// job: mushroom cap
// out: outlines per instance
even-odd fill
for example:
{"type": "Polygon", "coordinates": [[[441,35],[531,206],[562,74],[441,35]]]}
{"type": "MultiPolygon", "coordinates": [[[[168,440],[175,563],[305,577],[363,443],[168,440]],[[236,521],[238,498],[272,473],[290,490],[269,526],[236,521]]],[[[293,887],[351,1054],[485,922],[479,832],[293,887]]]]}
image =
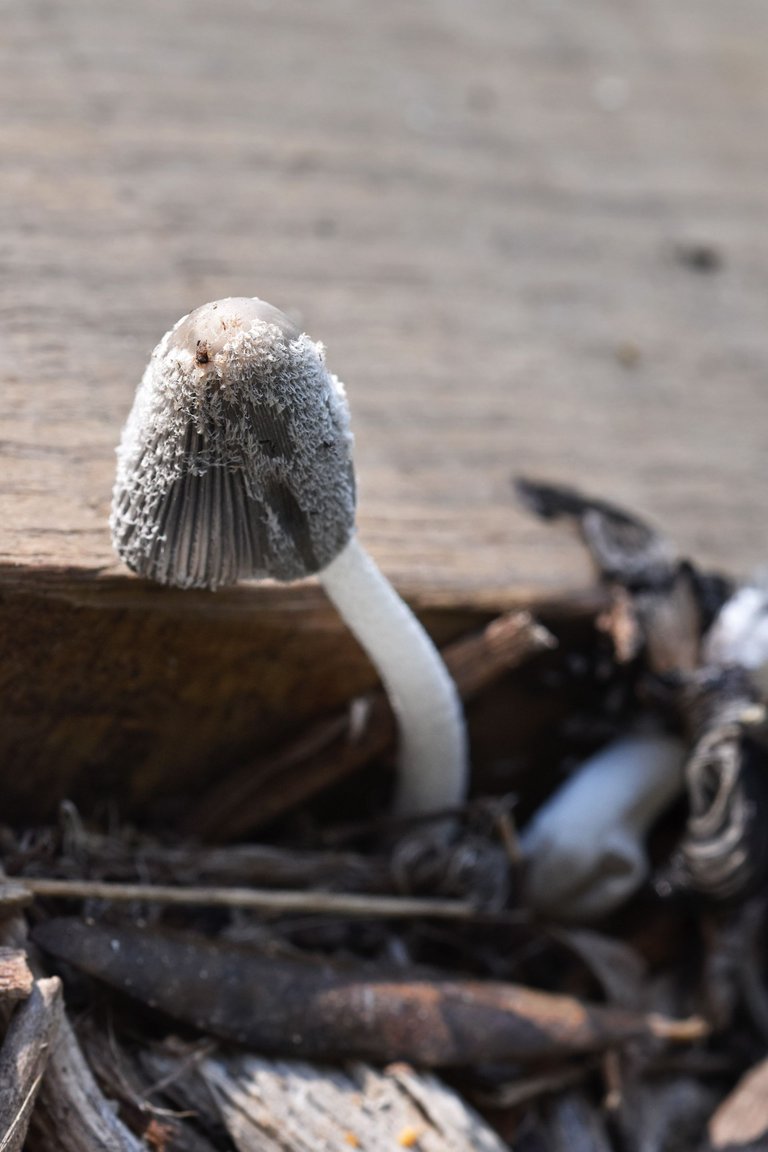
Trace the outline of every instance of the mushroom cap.
{"type": "Polygon", "coordinates": [[[245,578],[301,579],[326,567],[346,545],[354,530],[355,494],[348,409],[342,384],[326,370],[323,347],[298,330],[288,317],[258,298],[231,298],[203,305],[180,320],[157,345],[138,390],[120,443],[110,525],[115,548],[127,565],[141,575],[169,585],[215,588],[245,578]]]}

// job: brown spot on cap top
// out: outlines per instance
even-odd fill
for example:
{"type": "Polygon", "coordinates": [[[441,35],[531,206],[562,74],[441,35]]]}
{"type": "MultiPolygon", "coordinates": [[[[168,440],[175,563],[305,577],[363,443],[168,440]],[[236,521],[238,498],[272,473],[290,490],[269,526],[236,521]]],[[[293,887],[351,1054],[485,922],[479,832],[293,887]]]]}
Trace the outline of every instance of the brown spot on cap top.
{"type": "Polygon", "coordinates": [[[259,324],[269,324],[278,328],[288,342],[300,336],[300,330],[284,313],[259,298],[231,297],[203,305],[191,312],[178,323],[171,333],[168,347],[194,351],[197,363],[209,363],[237,333],[249,331],[259,324]],[[197,350],[204,346],[207,358],[200,361],[197,350]]]}

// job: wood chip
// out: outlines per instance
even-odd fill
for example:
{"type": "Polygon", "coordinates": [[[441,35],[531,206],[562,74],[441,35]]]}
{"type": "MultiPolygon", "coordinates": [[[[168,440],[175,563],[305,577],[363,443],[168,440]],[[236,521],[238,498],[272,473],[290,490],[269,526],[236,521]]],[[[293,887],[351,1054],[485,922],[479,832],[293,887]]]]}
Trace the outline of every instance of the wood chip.
{"type": "Polygon", "coordinates": [[[399,1148],[415,1148],[422,1152],[505,1152],[507,1145],[451,1090],[434,1077],[398,1064],[380,1072],[365,1064],[353,1064],[347,1070],[318,1069],[304,1063],[268,1061],[251,1055],[227,1059],[207,1059],[201,1067],[201,1076],[215,1096],[222,1118],[239,1152],[339,1152],[344,1148],[356,1148],[364,1152],[393,1152],[399,1148]]]}
{"type": "Polygon", "coordinates": [[[757,1152],[768,1147],[768,1058],[754,1066],[739,1082],[736,1087],[715,1112],[708,1125],[708,1148],[715,1152],[757,1152]]]}
{"type": "Polygon", "coordinates": [[[63,1016],[53,1047],[29,1133],[34,1137],[34,1152],[146,1152],[146,1145],[134,1137],[118,1117],[112,1105],[102,1094],[85,1059],[73,1030],[67,1019],[63,1016]]]}
{"type": "Polygon", "coordinates": [[[25,999],[30,995],[33,985],[33,976],[28,965],[25,950],[5,947],[0,947],[0,1001],[13,1001],[25,999]]]}
{"type": "Polygon", "coordinates": [[[60,980],[54,977],[35,982],[28,999],[16,1009],[6,1034],[0,1054],[0,1151],[5,1152],[21,1152],[38,1092],[60,1024],[63,1008],[60,980]]]}

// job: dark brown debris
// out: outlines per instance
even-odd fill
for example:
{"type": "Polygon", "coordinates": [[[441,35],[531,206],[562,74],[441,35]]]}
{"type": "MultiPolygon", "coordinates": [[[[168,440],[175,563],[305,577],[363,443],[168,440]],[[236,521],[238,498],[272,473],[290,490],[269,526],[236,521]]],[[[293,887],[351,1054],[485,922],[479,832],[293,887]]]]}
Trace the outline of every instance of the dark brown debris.
{"type": "MultiPolygon", "coordinates": [[[[62,879],[85,879],[108,882],[140,882],[162,885],[202,885],[218,887],[242,886],[255,888],[321,890],[325,891],[383,893],[393,891],[389,862],[386,854],[282,848],[278,846],[257,844],[235,844],[224,847],[212,847],[193,842],[170,844],[132,830],[118,836],[95,832],[79,823],[67,829],[61,851],[50,851],[39,859],[25,864],[25,877],[45,876],[62,879]]],[[[14,885],[29,903],[31,896],[23,882],[15,881],[14,885]]]]}
{"type": "Polygon", "coordinates": [[[702,664],[702,637],[732,589],[728,581],[699,571],[693,564],[678,557],[670,543],[640,519],[605,501],[582,495],[572,489],[521,480],[517,482],[518,495],[536,514],[546,519],[566,518],[576,525],[602,579],[612,586],[612,607],[602,616],[601,627],[611,636],[619,663],[643,654],[645,661],[645,693],[665,700],[669,718],[681,728],[691,747],[685,771],[690,812],[678,854],[663,881],[666,888],[691,890],[718,901],[742,900],[760,888],[768,873],[768,851],[763,830],[768,812],[768,744],[765,710],[745,669],[733,666],[712,668],[702,664]]]}
{"type": "MultiPolygon", "coordinates": [[[[81,1025],[79,1037],[84,1053],[100,1087],[109,1099],[119,1104],[121,1118],[129,1129],[151,1148],[165,1152],[215,1152],[215,1146],[206,1134],[201,1105],[206,1097],[198,1090],[195,1103],[185,1108],[172,1107],[163,1095],[163,1088],[168,1086],[168,1073],[158,1077],[150,1074],[133,1051],[119,1041],[112,1030],[107,1030],[92,1021],[86,1021],[81,1025]]],[[[197,1058],[177,1059],[169,1076],[179,1078],[194,1072],[204,1058],[216,1045],[204,1041],[197,1058]]]]}
{"type": "Polygon", "coordinates": [[[631,589],[659,587],[668,584],[676,569],[676,554],[673,546],[654,529],[619,506],[601,499],[585,496],[571,487],[536,482],[523,477],[515,481],[517,496],[533,513],[545,520],[565,520],[570,522],[580,534],[602,579],[615,582],[631,589]]]}
{"type": "Polygon", "coordinates": [[[609,1139],[604,1119],[597,1107],[589,1102],[588,1098],[581,1092],[570,1091],[553,1096],[544,1109],[543,1120],[551,1152],[611,1152],[612,1145],[609,1139]]]}
{"type": "Polygon", "coordinates": [[[555,486],[523,483],[524,499],[545,518],[571,520],[590,552],[602,583],[588,613],[544,616],[555,638],[524,612],[504,615],[444,650],[473,718],[474,792],[466,806],[428,821],[395,823],[386,812],[386,767],[395,743],[388,703],[373,692],[190,799],[167,832],[115,824],[99,831],[67,802],[57,827],[0,829],[0,941],[0,1061],[11,1059],[7,1149],[138,1152],[327,1152],[341,1148],[415,1148],[427,1152],[740,1152],[768,1147],[761,1099],[768,1017],[765,823],[768,739],[759,692],[747,669],[708,666],[707,630],[729,591],[729,581],[698,570],[643,521],[611,503],[555,486]],[[646,845],[655,872],[638,896],[589,929],[539,921],[525,904],[525,824],[562,781],[600,747],[647,721],[688,743],[687,796],[658,820],[646,845]],[[66,983],[69,1011],[53,1044],[41,1023],[30,1046],[19,1045],[18,1030],[38,1006],[49,964],[66,983]],[[382,792],[368,797],[369,768],[384,767],[382,792]],[[268,843],[230,843],[258,828],[268,843]],[[453,821],[450,837],[439,832],[446,815],[453,821]]]}
{"type": "Polygon", "coordinates": [[[423,977],[363,966],[284,957],[278,962],[252,950],[188,935],[172,934],[129,926],[110,928],[69,919],[53,919],[37,927],[34,941],[48,952],[146,1004],[202,1031],[252,1047],[260,1052],[323,1060],[353,1057],[378,1062],[401,1060],[425,1067],[456,1066],[481,1062],[538,1061],[567,1053],[592,1052],[634,1039],[690,1040],[706,1036],[707,1028],[702,1020],[676,1021],[580,1002],[572,998],[537,992],[519,985],[451,979],[436,972],[423,977]]]}
{"type": "Polygon", "coordinates": [[[48,1063],[30,1128],[29,1152],[118,1152],[146,1152],[146,1145],[135,1137],[117,1115],[112,1105],[101,1093],[71,1025],[64,1015],[52,1044],[48,1063]]]}

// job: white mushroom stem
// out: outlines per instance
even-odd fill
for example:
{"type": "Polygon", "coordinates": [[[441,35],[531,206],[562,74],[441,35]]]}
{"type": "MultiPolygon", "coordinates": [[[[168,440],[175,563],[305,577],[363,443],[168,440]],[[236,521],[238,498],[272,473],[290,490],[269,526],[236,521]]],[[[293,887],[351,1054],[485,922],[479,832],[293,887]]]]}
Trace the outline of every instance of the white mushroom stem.
{"type": "Polygon", "coordinates": [[[526,893],[530,905],[543,914],[559,919],[589,921],[616,909],[636,891],[647,875],[649,866],[643,841],[655,820],[683,790],[685,749],[680,740],[660,734],[632,734],[614,741],[581,766],[539,810],[522,833],[521,841],[526,861],[526,893]]]}
{"type": "Polygon", "coordinates": [[[398,721],[400,734],[399,781],[395,807],[399,815],[415,816],[462,804],[465,798],[468,784],[467,742],[457,689],[431,639],[353,535],[338,556],[318,574],[327,594],[378,670],[398,721]]]}

